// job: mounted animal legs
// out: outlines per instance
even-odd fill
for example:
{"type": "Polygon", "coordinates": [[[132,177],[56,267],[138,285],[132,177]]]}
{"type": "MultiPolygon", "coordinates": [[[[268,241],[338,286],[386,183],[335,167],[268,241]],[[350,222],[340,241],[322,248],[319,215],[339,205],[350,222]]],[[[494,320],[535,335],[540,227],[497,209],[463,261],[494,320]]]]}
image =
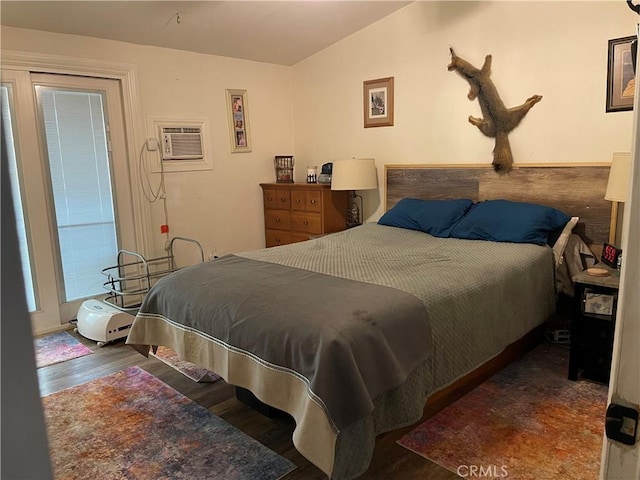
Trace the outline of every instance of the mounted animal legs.
{"type": "Polygon", "coordinates": [[[457,56],[451,47],[451,61],[447,68],[451,71],[455,71],[469,83],[470,87],[467,97],[472,101],[477,98],[484,118],[469,116],[468,121],[475,126],[486,136],[496,138],[493,153],[493,160],[492,164],[496,172],[503,174],[510,171],[513,163],[513,158],[508,137],[508,133],[518,125],[530,109],[543,98],[539,95],[534,95],[530,97],[521,105],[507,109],[501,99],[494,84],[490,78],[490,72],[492,60],[492,55],[487,55],[481,70],[475,67],[465,60],[457,56]]]}

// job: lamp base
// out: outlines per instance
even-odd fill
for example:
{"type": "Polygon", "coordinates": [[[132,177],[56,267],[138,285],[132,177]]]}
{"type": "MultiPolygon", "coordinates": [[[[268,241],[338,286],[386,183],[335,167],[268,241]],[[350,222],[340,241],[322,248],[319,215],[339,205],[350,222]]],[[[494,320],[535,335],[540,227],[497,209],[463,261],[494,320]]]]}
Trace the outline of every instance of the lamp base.
{"type": "Polygon", "coordinates": [[[361,217],[361,208],[358,204],[358,198],[360,199],[360,203],[362,206],[362,197],[352,190],[351,198],[352,196],[352,201],[347,214],[347,228],[358,226],[362,224],[361,217]]]}

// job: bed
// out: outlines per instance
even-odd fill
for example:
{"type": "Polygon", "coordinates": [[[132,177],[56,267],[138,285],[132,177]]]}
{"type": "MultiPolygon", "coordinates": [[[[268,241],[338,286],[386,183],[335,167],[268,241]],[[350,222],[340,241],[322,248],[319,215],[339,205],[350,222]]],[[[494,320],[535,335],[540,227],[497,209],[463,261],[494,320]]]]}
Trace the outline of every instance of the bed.
{"type": "MultiPolygon", "coordinates": [[[[261,402],[291,414],[297,423],[292,439],[298,451],[333,479],[351,479],[363,474],[370,462],[377,434],[417,422],[423,417],[428,398],[445,404],[451,391],[460,391],[470,374],[540,327],[555,312],[555,254],[548,244],[501,242],[451,237],[453,214],[456,228],[485,200],[509,197],[509,182],[501,182],[494,198],[485,184],[495,180],[488,170],[474,166],[439,167],[425,166],[388,166],[385,170],[386,213],[381,223],[372,223],[305,242],[249,252],[241,252],[180,270],[158,282],[145,298],[126,342],[146,355],[154,344],[172,347],[182,358],[213,370],[231,384],[250,390],[261,402]],[[402,201],[407,197],[437,203],[437,212],[452,210],[431,230],[397,227],[394,223],[415,206],[402,201]]],[[[584,217],[607,207],[597,191],[604,182],[609,168],[601,165],[578,168],[555,167],[575,180],[576,171],[583,170],[591,183],[587,200],[584,196],[570,207],[584,217]]],[[[606,213],[602,220],[581,223],[584,237],[598,244],[601,222],[608,226],[606,213]]],[[[558,181],[547,169],[530,172],[527,180],[516,166],[511,180],[522,186],[535,174],[558,181]]],[[[548,206],[549,188],[544,189],[548,206]]],[[[517,202],[532,201],[516,197],[517,202]]]]}

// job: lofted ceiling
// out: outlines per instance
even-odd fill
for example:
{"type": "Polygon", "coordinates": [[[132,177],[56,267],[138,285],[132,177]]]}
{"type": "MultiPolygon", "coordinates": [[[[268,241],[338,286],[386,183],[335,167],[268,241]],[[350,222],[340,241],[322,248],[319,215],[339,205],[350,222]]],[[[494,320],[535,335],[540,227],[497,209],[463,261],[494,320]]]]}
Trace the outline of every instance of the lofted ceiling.
{"type": "Polygon", "coordinates": [[[43,1],[1,0],[0,5],[0,25],[116,40],[136,44],[164,47],[284,65],[292,65],[407,5],[411,1],[344,1],[340,0],[238,1],[102,1],[98,0],[76,1],[43,1]]]}

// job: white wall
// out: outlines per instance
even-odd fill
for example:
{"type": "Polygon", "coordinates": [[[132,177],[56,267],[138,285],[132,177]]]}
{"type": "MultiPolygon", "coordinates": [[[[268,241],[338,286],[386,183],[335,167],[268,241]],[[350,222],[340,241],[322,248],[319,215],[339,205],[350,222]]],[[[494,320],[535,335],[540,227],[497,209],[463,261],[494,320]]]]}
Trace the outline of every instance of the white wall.
{"type": "MultiPolygon", "coordinates": [[[[260,183],[274,181],[273,155],[293,153],[293,137],[291,79],[291,68],[287,67],[154,47],[148,47],[107,40],[2,27],[2,49],[87,58],[133,64],[137,70],[141,116],[139,120],[142,130],[147,131],[146,115],[180,118],[205,118],[210,128],[208,147],[213,156],[213,171],[177,172],[166,174],[166,185],[170,234],[195,238],[202,243],[206,254],[216,249],[219,254],[264,247],[264,229],[260,183]],[[247,90],[252,142],[252,153],[231,154],[225,92],[226,88],[247,90]]],[[[151,208],[155,255],[163,254],[165,236],[160,234],[160,227],[164,222],[163,206],[157,201],[151,208]]],[[[156,132],[146,132],[150,135],[157,136],[156,132]]],[[[156,174],[152,181],[157,185],[156,174]]]]}
{"type": "MultiPolygon", "coordinates": [[[[493,54],[492,78],[507,107],[518,105],[534,93],[544,96],[509,136],[516,163],[611,161],[612,151],[630,151],[632,112],[605,113],[608,40],[635,34],[636,15],[622,2],[422,2],[418,1],[311,57],[293,66],[295,147],[297,162],[304,164],[318,164],[354,156],[375,157],[381,181],[384,163],[491,163],[494,143],[466,121],[469,115],[482,116],[477,101],[470,102],[466,97],[469,87],[466,81],[446,68],[449,62],[449,45],[453,46],[459,56],[480,68],[486,54],[493,54]],[[395,78],[395,126],[363,129],[363,81],[390,76],[395,78]]],[[[365,213],[374,219],[381,215],[383,191],[365,193],[365,213]]]]}

